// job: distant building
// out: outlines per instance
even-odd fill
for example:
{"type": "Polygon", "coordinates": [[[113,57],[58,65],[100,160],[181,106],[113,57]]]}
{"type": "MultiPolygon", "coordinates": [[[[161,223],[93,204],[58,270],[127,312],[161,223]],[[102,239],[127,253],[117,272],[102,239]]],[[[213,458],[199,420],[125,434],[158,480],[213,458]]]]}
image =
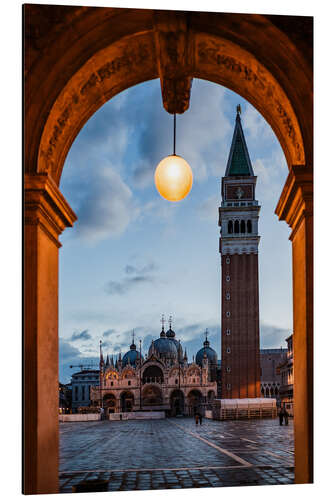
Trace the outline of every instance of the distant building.
{"type": "Polygon", "coordinates": [[[90,390],[92,386],[99,386],[99,370],[80,370],[82,371],[73,374],[71,382],[72,388],[72,409],[75,414],[81,407],[87,407],[91,406],[90,394],[90,390]]]}
{"type": "Polygon", "coordinates": [[[290,414],[293,414],[293,386],[294,382],[293,367],[293,334],[286,339],[288,348],[283,362],[278,365],[277,371],[281,378],[280,395],[281,405],[285,406],[287,410],[290,414]]]}
{"type": "Polygon", "coordinates": [[[67,384],[63,384],[59,382],[59,411],[62,413],[68,413],[71,411],[72,405],[72,392],[71,383],[67,384]]]}
{"type": "Polygon", "coordinates": [[[280,399],[279,393],[282,382],[281,375],[277,370],[277,368],[280,364],[284,362],[287,354],[287,349],[285,348],[275,349],[260,349],[260,372],[261,394],[262,397],[271,398],[276,398],[278,403],[280,399]]]}
{"type": "Polygon", "coordinates": [[[120,354],[116,360],[108,355],[105,360],[101,349],[100,358],[100,385],[91,388],[91,398],[95,406],[103,406],[106,414],[139,411],[165,411],[167,415],[175,415],[179,414],[192,415],[196,411],[202,412],[212,404],[217,395],[217,355],[207,339],[207,335],[202,347],[197,353],[194,362],[188,362],[187,353],[183,351],[180,341],[176,339],[175,333],[171,328],[171,321],[169,331],[164,332],[164,322],[159,338],[153,341],[145,358],[138,351],[134,342],[134,334],[130,349],[122,358],[120,354]]]}

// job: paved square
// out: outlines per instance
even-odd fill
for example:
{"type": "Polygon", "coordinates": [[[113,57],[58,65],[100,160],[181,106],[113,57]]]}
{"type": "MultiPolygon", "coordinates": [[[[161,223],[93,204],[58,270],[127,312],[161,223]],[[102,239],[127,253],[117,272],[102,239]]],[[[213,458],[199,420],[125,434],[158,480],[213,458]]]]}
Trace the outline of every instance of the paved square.
{"type": "Polygon", "coordinates": [[[279,425],[278,419],[227,421],[222,422],[203,419],[203,426],[196,426],[192,418],[172,418],[163,420],[149,421],[116,421],[65,423],[60,423],[60,492],[72,492],[72,486],[83,480],[102,479],[109,481],[109,491],[179,488],[235,486],[243,485],[290,484],[294,482],[294,464],[293,425],[292,420],[288,427],[279,425]]]}

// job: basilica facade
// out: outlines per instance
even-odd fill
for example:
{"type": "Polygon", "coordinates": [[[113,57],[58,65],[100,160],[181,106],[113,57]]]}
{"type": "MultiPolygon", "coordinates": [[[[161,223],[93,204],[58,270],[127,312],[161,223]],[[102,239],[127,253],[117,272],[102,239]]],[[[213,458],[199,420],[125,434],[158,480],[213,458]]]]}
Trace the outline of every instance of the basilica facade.
{"type": "Polygon", "coordinates": [[[217,395],[217,355],[207,339],[207,331],[203,346],[197,353],[192,362],[188,362],[187,353],[183,349],[170,325],[169,329],[166,333],[163,325],[159,338],[153,341],[147,353],[144,358],[134,343],[134,336],[128,352],[123,356],[119,355],[116,360],[108,355],[105,359],[100,347],[100,381],[99,386],[91,387],[90,396],[93,405],[103,407],[106,414],[139,411],[165,411],[166,415],[192,415],[197,411],[202,412],[210,406],[217,395]]]}

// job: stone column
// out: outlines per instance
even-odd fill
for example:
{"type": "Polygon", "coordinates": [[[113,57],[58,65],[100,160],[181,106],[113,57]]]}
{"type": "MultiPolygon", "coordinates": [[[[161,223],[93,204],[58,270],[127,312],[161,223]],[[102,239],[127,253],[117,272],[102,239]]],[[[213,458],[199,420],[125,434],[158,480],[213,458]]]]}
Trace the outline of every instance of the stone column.
{"type": "Polygon", "coordinates": [[[292,229],[290,239],[292,243],[293,277],[293,321],[294,329],[293,333],[294,365],[294,414],[295,436],[295,483],[306,483],[313,482],[313,171],[308,167],[294,166],[289,174],[276,209],[276,213],[280,220],[285,220],[292,229]]]}
{"type": "Polygon", "coordinates": [[[58,400],[59,396],[58,381],[58,250],[61,245],[57,239],[65,227],[71,226],[77,218],[49,175],[25,176],[24,204],[25,208],[24,217],[24,344],[23,376],[24,388],[24,434],[23,438],[24,460],[23,490],[25,494],[58,493],[58,400]]]}

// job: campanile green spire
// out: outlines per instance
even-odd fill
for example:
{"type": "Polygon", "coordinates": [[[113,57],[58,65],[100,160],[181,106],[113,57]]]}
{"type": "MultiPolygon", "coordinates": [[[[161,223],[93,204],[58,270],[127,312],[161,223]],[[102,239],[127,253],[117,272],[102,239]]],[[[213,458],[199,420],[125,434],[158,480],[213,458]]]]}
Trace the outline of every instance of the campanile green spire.
{"type": "Polygon", "coordinates": [[[253,176],[254,174],[251,163],[242,127],[240,118],[241,110],[240,105],[238,105],[237,110],[234,133],[225,174],[226,177],[235,176],[253,176]]]}

